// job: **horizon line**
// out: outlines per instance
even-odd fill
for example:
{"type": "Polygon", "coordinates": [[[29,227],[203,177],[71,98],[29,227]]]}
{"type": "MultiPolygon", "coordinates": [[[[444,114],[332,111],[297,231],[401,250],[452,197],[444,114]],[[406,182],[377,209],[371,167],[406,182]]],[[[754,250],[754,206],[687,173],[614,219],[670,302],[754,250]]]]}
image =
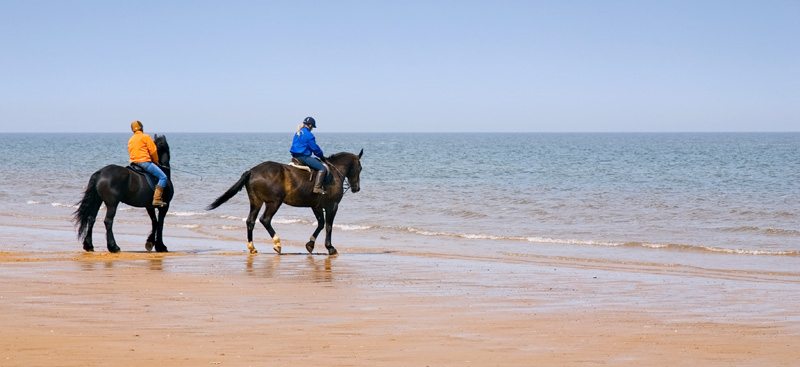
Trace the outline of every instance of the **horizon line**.
{"type": "MultiPolygon", "coordinates": [[[[760,131],[756,130],[748,131],[727,131],[721,130],[719,131],[326,131],[317,131],[316,134],[426,134],[662,134],[666,134],[719,133],[798,133],[800,130],[770,131],[760,131]]],[[[288,131],[210,131],[206,132],[188,131],[173,131],[157,132],[144,132],[150,134],[172,134],[176,133],[181,134],[282,134],[286,133],[291,134],[294,132],[288,131]]],[[[118,131],[103,131],[99,132],[81,131],[0,131],[0,134],[130,134],[130,132],[118,131]]]]}

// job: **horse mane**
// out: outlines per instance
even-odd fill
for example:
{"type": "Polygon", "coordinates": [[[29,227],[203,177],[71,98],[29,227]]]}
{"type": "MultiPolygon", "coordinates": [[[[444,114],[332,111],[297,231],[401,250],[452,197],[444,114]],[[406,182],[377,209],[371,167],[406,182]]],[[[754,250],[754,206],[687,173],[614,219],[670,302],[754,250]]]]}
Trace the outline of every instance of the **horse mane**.
{"type": "Polygon", "coordinates": [[[344,156],[348,155],[352,155],[352,153],[344,152],[341,152],[333,154],[326,159],[330,160],[334,160],[335,161],[339,159],[344,156]]]}

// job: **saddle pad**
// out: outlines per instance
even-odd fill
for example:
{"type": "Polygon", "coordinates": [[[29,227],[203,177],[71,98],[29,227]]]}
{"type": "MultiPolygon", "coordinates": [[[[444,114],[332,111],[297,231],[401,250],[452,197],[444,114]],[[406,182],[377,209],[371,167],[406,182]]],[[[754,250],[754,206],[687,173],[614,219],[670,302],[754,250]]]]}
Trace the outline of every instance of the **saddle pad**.
{"type": "Polygon", "coordinates": [[[310,167],[303,165],[303,166],[295,164],[296,163],[292,162],[288,164],[289,166],[303,170],[310,172],[311,171],[310,167]]]}
{"type": "Polygon", "coordinates": [[[126,167],[135,173],[139,174],[144,176],[150,188],[154,190],[158,180],[153,176],[145,171],[144,169],[139,166],[135,164],[130,164],[130,165],[126,167]]]}

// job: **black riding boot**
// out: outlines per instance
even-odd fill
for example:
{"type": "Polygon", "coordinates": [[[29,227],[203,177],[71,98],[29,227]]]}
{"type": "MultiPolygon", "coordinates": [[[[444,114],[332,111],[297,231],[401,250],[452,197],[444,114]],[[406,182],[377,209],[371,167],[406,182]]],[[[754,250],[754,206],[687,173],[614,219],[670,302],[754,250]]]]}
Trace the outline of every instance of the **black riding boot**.
{"type": "Polygon", "coordinates": [[[327,175],[327,171],[317,171],[316,174],[314,185],[312,192],[316,194],[324,194],[325,192],[323,186],[323,181],[327,175]]]}

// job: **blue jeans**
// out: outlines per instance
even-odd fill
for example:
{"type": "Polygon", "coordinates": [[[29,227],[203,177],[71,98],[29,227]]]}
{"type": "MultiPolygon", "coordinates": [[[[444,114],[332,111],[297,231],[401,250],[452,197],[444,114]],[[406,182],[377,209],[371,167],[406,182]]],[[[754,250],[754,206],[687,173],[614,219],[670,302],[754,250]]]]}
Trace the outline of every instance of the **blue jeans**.
{"type": "Polygon", "coordinates": [[[136,163],[146,171],[158,179],[157,187],[158,186],[166,187],[168,179],[166,175],[159,167],[159,166],[151,162],[139,162],[141,163],[136,163]]]}
{"type": "Polygon", "coordinates": [[[293,153],[293,157],[296,158],[304,163],[313,169],[325,172],[327,172],[327,170],[323,164],[316,158],[311,156],[301,155],[294,155],[293,153]]]}

